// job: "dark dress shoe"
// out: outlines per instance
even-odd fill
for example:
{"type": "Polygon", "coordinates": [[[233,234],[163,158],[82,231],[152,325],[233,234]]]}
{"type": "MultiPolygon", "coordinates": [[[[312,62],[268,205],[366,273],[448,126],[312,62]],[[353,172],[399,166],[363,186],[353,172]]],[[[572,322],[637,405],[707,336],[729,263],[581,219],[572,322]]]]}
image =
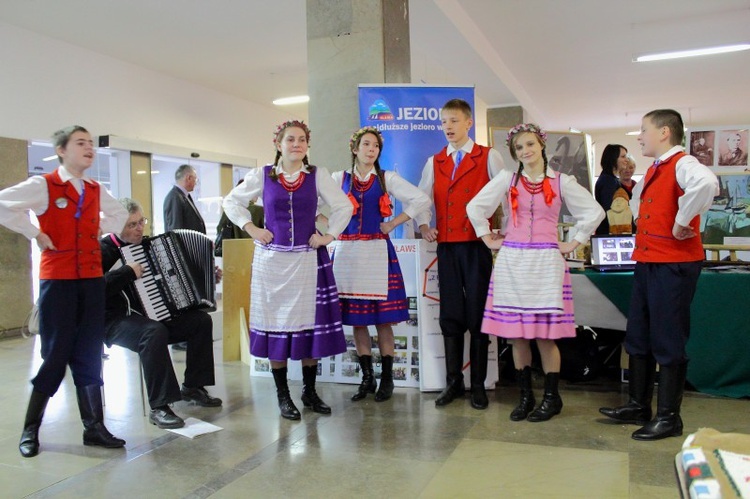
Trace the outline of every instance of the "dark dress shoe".
{"type": "Polygon", "coordinates": [[[461,381],[460,384],[450,384],[443,390],[435,401],[435,406],[444,406],[450,404],[453,400],[458,399],[463,397],[465,393],[465,389],[463,385],[463,381],[461,381]]]}
{"type": "Polygon", "coordinates": [[[205,388],[201,387],[195,388],[190,388],[183,385],[181,389],[182,400],[191,402],[204,407],[218,407],[222,405],[222,400],[218,398],[209,395],[205,388]]]}
{"type": "Polygon", "coordinates": [[[313,410],[313,412],[324,414],[331,414],[331,408],[321,400],[314,388],[307,387],[303,387],[303,391],[301,399],[305,407],[313,410]]]}
{"type": "Polygon", "coordinates": [[[483,385],[477,385],[471,387],[471,406],[475,409],[483,410],[487,408],[489,403],[486,391],[483,385]]]}
{"type": "Polygon", "coordinates": [[[22,456],[26,458],[35,457],[39,452],[39,445],[40,447],[38,436],[39,428],[39,424],[33,424],[24,428],[19,445],[19,450],[22,456]]]}
{"type": "Polygon", "coordinates": [[[162,429],[172,429],[184,427],[185,423],[183,419],[178,416],[172,411],[170,407],[165,405],[157,408],[151,409],[149,416],[149,421],[153,424],[162,429]]]}

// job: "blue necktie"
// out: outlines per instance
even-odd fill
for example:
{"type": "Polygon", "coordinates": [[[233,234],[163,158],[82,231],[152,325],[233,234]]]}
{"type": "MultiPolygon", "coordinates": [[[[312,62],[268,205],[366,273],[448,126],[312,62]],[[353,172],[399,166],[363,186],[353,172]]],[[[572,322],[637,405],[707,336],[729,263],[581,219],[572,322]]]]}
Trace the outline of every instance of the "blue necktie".
{"type": "Polygon", "coordinates": [[[454,178],[459,165],[462,159],[462,152],[461,150],[457,150],[455,162],[454,167],[452,173],[451,180],[455,179],[454,178]]]}

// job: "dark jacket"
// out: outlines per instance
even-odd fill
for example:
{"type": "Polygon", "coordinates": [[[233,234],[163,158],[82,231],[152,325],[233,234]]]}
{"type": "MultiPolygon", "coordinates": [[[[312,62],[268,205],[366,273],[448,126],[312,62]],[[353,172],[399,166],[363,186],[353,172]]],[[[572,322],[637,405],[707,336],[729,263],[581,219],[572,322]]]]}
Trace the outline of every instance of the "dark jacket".
{"type": "MultiPolygon", "coordinates": [[[[621,187],[620,183],[617,177],[611,174],[602,172],[595,185],[595,199],[602,207],[606,213],[611,207],[615,191],[621,187]]],[[[609,234],[609,224],[606,216],[594,233],[598,234],[609,234]]]]}
{"type": "Polygon", "coordinates": [[[204,221],[198,211],[190,202],[187,197],[179,187],[174,186],[167,195],[164,200],[163,208],[164,216],[165,232],[171,231],[175,229],[191,229],[206,234],[206,229],[204,221]]]}

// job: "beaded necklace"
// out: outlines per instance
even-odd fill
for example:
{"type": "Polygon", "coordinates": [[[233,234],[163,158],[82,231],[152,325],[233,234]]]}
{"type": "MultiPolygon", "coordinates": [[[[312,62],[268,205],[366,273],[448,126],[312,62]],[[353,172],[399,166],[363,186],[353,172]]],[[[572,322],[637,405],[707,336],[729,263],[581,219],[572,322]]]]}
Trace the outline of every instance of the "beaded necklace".
{"type": "Polygon", "coordinates": [[[532,195],[542,193],[543,189],[544,182],[534,183],[528,180],[525,176],[521,176],[521,181],[525,189],[532,195]]]}
{"type": "Polygon", "coordinates": [[[372,185],[376,178],[376,175],[370,175],[366,181],[362,181],[354,175],[352,184],[353,188],[360,192],[364,192],[368,190],[372,185]]]}
{"type": "Polygon", "coordinates": [[[290,182],[287,180],[283,174],[278,176],[281,186],[282,184],[283,188],[289,192],[293,192],[299,189],[303,183],[306,176],[305,172],[300,171],[299,175],[294,181],[290,182]]]}

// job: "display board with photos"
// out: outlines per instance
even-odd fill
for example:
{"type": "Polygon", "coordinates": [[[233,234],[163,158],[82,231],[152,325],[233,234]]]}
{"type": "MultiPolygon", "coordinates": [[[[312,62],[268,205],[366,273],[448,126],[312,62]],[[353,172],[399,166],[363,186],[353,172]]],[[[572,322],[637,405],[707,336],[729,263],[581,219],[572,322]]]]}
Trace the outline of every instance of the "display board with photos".
{"type": "Polygon", "coordinates": [[[712,169],[719,179],[720,193],[715,197],[711,207],[701,218],[701,226],[702,240],[704,244],[728,244],[745,243],[750,237],[750,165],[748,161],[748,144],[750,137],[750,126],[707,127],[689,129],[687,136],[687,151],[703,164],[712,169]]]}

